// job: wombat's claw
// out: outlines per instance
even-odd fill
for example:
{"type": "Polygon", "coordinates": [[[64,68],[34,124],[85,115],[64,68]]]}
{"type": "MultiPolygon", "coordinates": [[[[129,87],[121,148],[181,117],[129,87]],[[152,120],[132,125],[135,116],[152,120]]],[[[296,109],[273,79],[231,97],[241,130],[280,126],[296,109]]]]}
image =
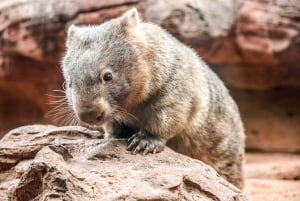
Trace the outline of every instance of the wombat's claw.
{"type": "Polygon", "coordinates": [[[162,151],[165,145],[166,140],[160,139],[160,138],[150,134],[147,134],[143,132],[138,132],[138,133],[133,135],[133,136],[128,139],[129,144],[127,148],[127,150],[131,151],[134,154],[138,154],[136,153],[142,152],[143,155],[145,155],[149,153],[153,153],[154,154],[162,151]]]}

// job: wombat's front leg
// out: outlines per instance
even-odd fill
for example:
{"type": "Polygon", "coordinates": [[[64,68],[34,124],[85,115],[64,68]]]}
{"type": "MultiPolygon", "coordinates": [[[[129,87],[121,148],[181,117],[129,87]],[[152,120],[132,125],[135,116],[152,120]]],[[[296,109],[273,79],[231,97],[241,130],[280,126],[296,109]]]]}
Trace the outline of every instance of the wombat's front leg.
{"type": "Polygon", "coordinates": [[[127,150],[132,151],[133,155],[134,154],[141,152],[142,152],[144,156],[146,154],[149,153],[154,153],[154,154],[162,151],[163,150],[166,143],[166,140],[153,135],[145,131],[139,131],[139,132],[135,134],[130,138],[128,140],[129,144],[127,150]]]}

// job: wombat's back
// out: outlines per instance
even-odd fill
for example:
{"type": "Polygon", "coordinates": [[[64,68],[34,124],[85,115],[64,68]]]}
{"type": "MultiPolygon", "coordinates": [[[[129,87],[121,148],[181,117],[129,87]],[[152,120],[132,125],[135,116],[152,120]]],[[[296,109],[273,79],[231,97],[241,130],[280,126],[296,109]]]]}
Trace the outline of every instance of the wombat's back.
{"type": "MultiPolygon", "coordinates": [[[[168,114],[167,118],[176,119],[177,125],[173,125],[171,130],[166,130],[162,137],[170,140],[166,144],[176,151],[181,153],[201,160],[212,166],[222,175],[239,187],[243,187],[243,180],[244,134],[244,130],[238,109],[235,103],[223,83],[216,75],[198,56],[193,50],[183,44],[160,28],[153,24],[145,23],[142,29],[145,31],[147,47],[153,52],[149,62],[153,65],[147,65],[152,71],[152,76],[159,78],[161,74],[169,75],[158,81],[162,83],[158,91],[152,95],[151,103],[147,108],[146,113],[141,112],[143,116],[154,112],[161,106],[171,105],[172,108],[168,114]]],[[[148,129],[151,130],[159,123],[153,120],[152,125],[147,117],[148,129]]],[[[165,127],[164,123],[160,121],[160,126],[165,127]]],[[[141,111],[145,108],[143,104],[141,111]]]]}

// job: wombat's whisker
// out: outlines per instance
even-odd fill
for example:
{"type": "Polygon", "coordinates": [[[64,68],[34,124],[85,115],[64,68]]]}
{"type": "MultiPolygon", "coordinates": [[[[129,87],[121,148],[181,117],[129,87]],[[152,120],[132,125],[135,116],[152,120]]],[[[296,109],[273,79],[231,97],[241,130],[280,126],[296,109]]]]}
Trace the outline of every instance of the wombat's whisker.
{"type": "Polygon", "coordinates": [[[54,111],[59,110],[63,108],[64,106],[64,108],[68,108],[68,107],[65,102],[61,102],[61,103],[56,104],[56,106],[51,109],[54,111]]]}
{"type": "Polygon", "coordinates": [[[55,104],[62,103],[69,104],[67,103],[66,103],[66,99],[60,99],[62,100],[57,100],[51,101],[48,103],[54,105],[55,104]]]}
{"type": "Polygon", "coordinates": [[[57,92],[64,93],[65,95],[65,91],[63,90],[54,90],[52,91],[57,92]]]}
{"type": "Polygon", "coordinates": [[[57,98],[65,98],[65,95],[55,95],[47,94],[47,96],[57,98]]]}
{"type": "MultiPolygon", "coordinates": [[[[54,123],[60,126],[65,125],[78,125],[78,121],[73,112],[73,110],[71,106],[69,104],[67,99],[65,95],[48,95],[48,96],[52,97],[57,98],[57,100],[53,100],[48,103],[48,104],[53,105],[52,109],[47,113],[47,117],[48,116],[52,119],[54,123]]],[[[61,90],[54,90],[54,91],[63,93],[65,94],[65,92],[61,90]]]]}

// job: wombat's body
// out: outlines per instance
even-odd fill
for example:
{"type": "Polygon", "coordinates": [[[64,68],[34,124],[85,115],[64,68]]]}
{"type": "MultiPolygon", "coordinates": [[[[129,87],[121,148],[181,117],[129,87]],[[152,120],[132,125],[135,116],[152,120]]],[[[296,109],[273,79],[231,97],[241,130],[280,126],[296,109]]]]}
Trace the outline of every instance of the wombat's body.
{"type": "Polygon", "coordinates": [[[159,27],[150,23],[140,22],[136,10],[131,10],[121,17],[109,21],[99,26],[87,27],[76,27],[72,26],[69,30],[67,44],[68,49],[63,62],[63,71],[67,84],[66,94],[78,118],[82,121],[96,128],[103,128],[110,136],[122,132],[122,126],[131,127],[137,133],[130,138],[128,149],[138,153],[160,152],[166,144],[178,152],[201,160],[215,168],[223,177],[242,189],[243,181],[244,132],[239,113],[236,105],[222,82],[192,50],[181,43],[159,27]]]}

